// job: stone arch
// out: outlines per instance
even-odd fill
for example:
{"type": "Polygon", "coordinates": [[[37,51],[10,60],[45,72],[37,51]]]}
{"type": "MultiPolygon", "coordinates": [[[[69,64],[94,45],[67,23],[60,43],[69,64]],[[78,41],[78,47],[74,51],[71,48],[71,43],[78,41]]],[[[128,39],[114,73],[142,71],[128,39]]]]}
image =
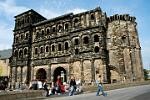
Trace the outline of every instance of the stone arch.
{"type": "Polygon", "coordinates": [[[67,70],[64,68],[60,66],[56,68],[55,68],[53,72],[53,81],[56,82],[57,80],[57,76],[61,76],[61,81],[63,82],[67,82],[67,70]]]}
{"type": "Polygon", "coordinates": [[[47,44],[45,47],[45,52],[48,53],[49,51],[49,46],[47,44]]]}
{"type": "Polygon", "coordinates": [[[58,43],[58,51],[62,51],[62,43],[58,43]]]}
{"type": "Polygon", "coordinates": [[[65,23],[64,28],[67,32],[69,29],[70,23],[65,23]]]}
{"type": "Polygon", "coordinates": [[[35,47],[34,52],[36,54],[38,54],[38,47],[35,47]]]}
{"type": "Polygon", "coordinates": [[[74,39],[73,37],[73,44],[75,45],[79,45],[79,37],[75,37],[74,39]]]}
{"type": "Polygon", "coordinates": [[[21,48],[19,51],[19,58],[23,56],[23,52],[21,48]]]}
{"type": "Polygon", "coordinates": [[[94,42],[99,42],[99,37],[96,33],[94,36],[94,42]]]}
{"type": "Polygon", "coordinates": [[[28,51],[28,49],[26,48],[24,48],[24,55],[27,55],[28,51]]]}
{"type": "Polygon", "coordinates": [[[90,13],[90,18],[91,20],[95,20],[95,16],[93,12],[91,15],[90,13]]]}
{"type": "Polygon", "coordinates": [[[45,69],[43,68],[41,68],[37,70],[36,75],[36,79],[40,80],[41,81],[47,80],[46,79],[47,74],[45,69]]]}
{"type": "Polygon", "coordinates": [[[50,32],[50,27],[47,27],[46,30],[46,34],[49,34],[50,32]]]}
{"type": "Polygon", "coordinates": [[[57,30],[58,28],[58,32],[62,32],[63,28],[62,24],[59,24],[57,30]]]}
{"type": "Polygon", "coordinates": [[[73,19],[73,24],[75,27],[79,27],[79,17],[77,17],[73,19]]]}
{"type": "Polygon", "coordinates": [[[85,35],[87,36],[83,36],[82,38],[83,42],[83,44],[87,44],[91,41],[88,40],[90,40],[89,36],[85,35]]]}
{"type": "Polygon", "coordinates": [[[65,51],[66,50],[70,49],[69,48],[69,42],[67,40],[64,44],[65,51]]]}

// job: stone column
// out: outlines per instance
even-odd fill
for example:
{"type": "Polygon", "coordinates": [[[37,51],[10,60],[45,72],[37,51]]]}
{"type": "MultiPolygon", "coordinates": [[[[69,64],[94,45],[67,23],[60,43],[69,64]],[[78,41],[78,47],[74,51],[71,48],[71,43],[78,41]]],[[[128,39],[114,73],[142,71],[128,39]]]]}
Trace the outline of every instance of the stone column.
{"type": "Polygon", "coordinates": [[[53,81],[51,79],[51,64],[48,65],[47,78],[48,82],[49,82],[53,81]]]}
{"type": "Polygon", "coordinates": [[[95,81],[95,68],[94,63],[94,59],[89,60],[91,61],[91,72],[92,78],[91,82],[94,83],[95,81]]]}
{"type": "Polygon", "coordinates": [[[141,55],[140,48],[136,48],[135,53],[136,67],[136,76],[138,81],[143,80],[144,79],[143,66],[141,58],[141,55]]]}
{"type": "Polygon", "coordinates": [[[31,75],[31,80],[35,79],[35,75],[33,74],[35,74],[34,69],[35,66],[32,65],[32,66],[31,70],[32,68],[31,75]]]}
{"type": "Polygon", "coordinates": [[[17,82],[17,70],[18,66],[16,66],[15,69],[15,82],[17,82]]]}
{"type": "Polygon", "coordinates": [[[107,82],[107,69],[106,66],[107,68],[106,59],[105,58],[102,59],[103,69],[103,82],[107,82]]]}
{"type": "Polygon", "coordinates": [[[84,70],[83,63],[83,59],[81,59],[81,84],[84,84],[84,70]]]}
{"type": "Polygon", "coordinates": [[[132,79],[133,81],[136,80],[136,65],[135,56],[135,52],[134,48],[131,48],[131,58],[132,70],[132,79]]]}
{"type": "Polygon", "coordinates": [[[21,66],[21,75],[20,82],[23,83],[22,80],[23,82],[23,66],[21,66]]]}
{"type": "Polygon", "coordinates": [[[10,66],[10,72],[9,79],[10,77],[9,82],[9,89],[12,89],[12,84],[13,86],[12,81],[12,66],[10,66]]]}

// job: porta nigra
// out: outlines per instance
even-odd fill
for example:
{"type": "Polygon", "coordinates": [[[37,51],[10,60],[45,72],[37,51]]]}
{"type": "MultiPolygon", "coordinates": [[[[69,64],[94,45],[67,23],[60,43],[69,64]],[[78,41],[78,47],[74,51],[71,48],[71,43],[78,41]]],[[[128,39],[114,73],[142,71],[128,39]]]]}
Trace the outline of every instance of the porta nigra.
{"type": "Polygon", "coordinates": [[[17,83],[28,83],[34,79],[43,80],[47,80],[48,82],[55,81],[57,76],[60,74],[63,82],[68,82],[71,75],[75,76],[76,80],[80,80],[82,84],[90,84],[95,82],[95,80],[99,74],[102,76],[104,82],[110,83],[119,82],[129,82],[143,79],[143,69],[141,55],[141,49],[139,41],[137,27],[136,18],[127,14],[122,15],[116,14],[112,16],[107,16],[105,12],[104,13],[100,7],[84,12],[77,14],[70,13],[50,19],[47,19],[32,9],[15,16],[14,38],[13,45],[10,67],[11,84],[14,85],[17,83]]]}

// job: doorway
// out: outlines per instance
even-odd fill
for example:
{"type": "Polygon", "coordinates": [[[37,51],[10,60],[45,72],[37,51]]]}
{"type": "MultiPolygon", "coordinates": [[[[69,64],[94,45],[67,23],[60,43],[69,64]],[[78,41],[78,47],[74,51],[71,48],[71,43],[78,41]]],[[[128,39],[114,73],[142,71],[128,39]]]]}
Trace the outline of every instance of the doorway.
{"type": "Polygon", "coordinates": [[[56,82],[57,80],[57,76],[60,76],[61,77],[61,81],[62,83],[67,82],[67,78],[66,71],[63,67],[57,67],[54,71],[53,78],[54,76],[54,80],[52,81],[56,82]]]}
{"type": "Polygon", "coordinates": [[[36,75],[36,79],[40,81],[42,81],[46,80],[46,74],[47,74],[45,70],[46,69],[41,68],[37,70],[36,75]]]}

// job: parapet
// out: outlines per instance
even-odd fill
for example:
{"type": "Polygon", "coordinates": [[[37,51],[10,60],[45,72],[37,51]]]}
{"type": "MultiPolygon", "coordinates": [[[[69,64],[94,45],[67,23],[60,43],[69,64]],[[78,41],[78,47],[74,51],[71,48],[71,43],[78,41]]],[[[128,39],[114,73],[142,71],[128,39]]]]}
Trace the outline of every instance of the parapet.
{"type": "Polygon", "coordinates": [[[115,15],[108,17],[107,16],[107,21],[110,22],[117,20],[128,21],[135,22],[136,18],[133,16],[128,15],[130,14],[125,14],[121,15],[115,14],[115,15]]]}

